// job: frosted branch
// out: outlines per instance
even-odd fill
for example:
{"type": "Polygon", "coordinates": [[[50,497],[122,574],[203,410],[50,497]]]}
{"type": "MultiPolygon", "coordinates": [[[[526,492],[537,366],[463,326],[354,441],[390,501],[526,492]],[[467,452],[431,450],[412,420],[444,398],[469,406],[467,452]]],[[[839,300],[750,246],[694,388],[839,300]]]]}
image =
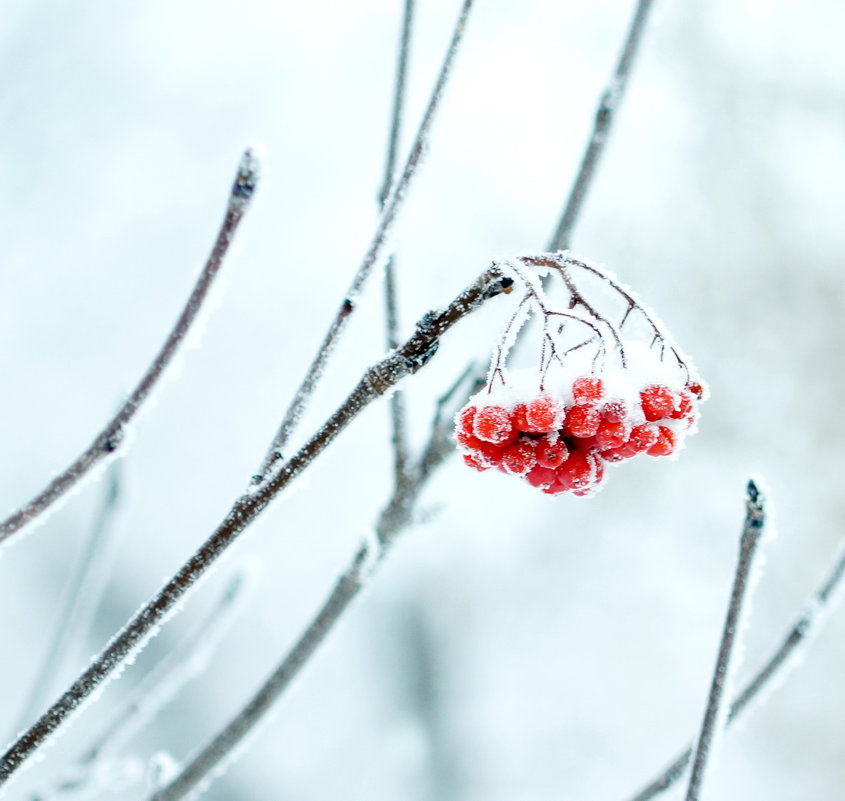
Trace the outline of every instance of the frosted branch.
{"type": "Polygon", "coordinates": [[[727,706],[724,702],[725,690],[729,683],[733,672],[732,656],[737,637],[740,631],[746,596],[750,581],[754,559],[765,522],[765,507],[764,498],[754,481],[750,480],[747,486],[747,511],[740,542],[740,549],[729,606],[725,622],[701,730],[694,754],[687,792],[685,801],[699,801],[707,769],[716,751],[717,741],[721,739],[727,715],[727,706]]]}
{"type": "MultiPolygon", "coordinates": [[[[117,711],[106,723],[76,760],[64,779],[56,785],[55,792],[75,794],[89,785],[99,763],[157,715],[168,705],[189,682],[197,678],[204,671],[213,652],[234,620],[242,604],[249,581],[246,571],[240,569],[226,584],[222,592],[204,616],[199,619],[179,642],[176,648],[159,661],[145,677],[136,685],[117,711]]],[[[40,793],[33,801],[46,797],[40,793]]]]}
{"type": "Polygon", "coordinates": [[[552,252],[569,248],[573,230],[601,159],[619,108],[624,97],[631,71],[636,58],[651,8],[654,0],[639,0],[614,72],[600,99],[589,140],[556,230],[550,240],[547,250],[552,252]]]}
{"type": "Polygon", "coordinates": [[[202,307],[254,192],[258,177],[258,162],[248,149],[242,157],[229,197],[226,213],[211,253],[176,323],[149,368],[119,410],[96,437],[90,446],[29,502],[0,523],[0,544],[37,519],[62,499],[100,464],[113,457],[124,441],[127,428],[142,408],[184,342],[202,307]]]}

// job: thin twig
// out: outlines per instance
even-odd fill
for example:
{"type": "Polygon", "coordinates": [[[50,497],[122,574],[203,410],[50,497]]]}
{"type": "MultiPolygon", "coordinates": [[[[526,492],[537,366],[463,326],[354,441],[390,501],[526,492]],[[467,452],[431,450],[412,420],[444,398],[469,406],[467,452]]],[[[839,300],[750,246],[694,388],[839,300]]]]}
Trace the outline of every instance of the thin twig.
{"type": "Polygon", "coordinates": [[[754,559],[765,523],[765,498],[753,480],[749,480],[747,487],[746,515],[740,541],[739,557],[729,604],[701,730],[695,750],[686,797],[686,801],[699,801],[707,769],[716,751],[717,740],[721,739],[727,715],[727,706],[724,702],[724,695],[733,673],[732,655],[736,640],[739,635],[747,591],[750,584],[754,559]]]}
{"type": "MultiPolygon", "coordinates": [[[[405,0],[403,14],[390,129],[384,175],[378,203],[383,211],[394,177],[396,156],[404,109],[404,101],[414,8],[414,0],[405,0]]],[[[405,397],[401,389],[397,389],[389,399],[392,447],[394,458],[394,481],[399,484],[407,481],[408,456],[405,397]]],[[[390,255],[385,266],[384,286],[387,350],[395,349],[399,343],[399,324],[395,261],[395,255],[390,255]]]]}
{"type": "Polygon", "coordinates": [[[63,603],[50,637],[48,650],[37,672],[13,733],[17,733],[37,714],[66,662],[71,643],[77,642],[86,635],[94,612],[99,601],[105,584],[104,560],[109,550],[108,546],[114,529],[113,524],[120,496],[120,479],[118,463],[114,462],[109,469],[101,506],[68,585],[63,603]]]}
{"type": "MultiPolygon", "coordinates": [[[[777,681],[783,682],[791,669],[801,662],[800,656],[828,619],[831,606],[842,597],[843,579],[845,575],[845,543],[838,552],[831,568],[818,589],[806,602],[804,610],[794,621],[779,646],[737,696],[731,704],[727,720],[729,726],[752,706],[752,702],[777,681]]],[[[660,775],[629,801],[649,801],[670,788],[684,775],[692,757],[691,744],[663,770],[660,775]]]]}
{"type": "Polygon", "coordinates": [[[397,66],[395,75],[394,92],[393,102],[385,168],[381,187],[379,193],[379,205],[383,209],[389,196],[394,177],[397,154],[405,103],[405,91],[407,80],[407,68],[410,50],[415,0],[405,0],[401,28],[397,66]]]}
{"type": "Polygon", "coordinates": [[[349,319],[356,307],[356,299],[373,268],[381,259],[389,236],[420,163],[427,144],[433,122],[440,105],[453,64],[463,38],[468,18],[475,0],[464,0],[452,34],[451,41],[404,168],[387,197],[373,238],[320,347],[286,412],[255,480],[256,484],[269,480],[272,472],[283,459],[282,453],[302,414],[349,319]]]}
{"type": "Polygon", "coordinates": [[[248,149],[242,157],[228,201],[226,213],[211,253],[176,323],[149,368],[119,410],[82,454],[46,486],[41,492],[0,524],[0,544],[32,522],[62,498],[100,463],[113,456],[124,440],[127,427],[145,403],[184,341],[206,298],[254,192],[258,176],[258,162],[248,149]]]}
{"type": "Polygon", "coordinates": [[[595,172],[603,154],[616,114],[624,97],[629,77],[636,58],[653,0],[639,0],[614,72],[601,97],[590,137],[558,225],[547,249],[553,252],[569,248],[573,230],[588,192],[591,187],[595,172]]]}
{"type": "MultiPolygon", "coordinates": [[[[88,784],[94,772],[96,763],[108,752],[113,752],[140,728],[161,712],[186,684],[198,677],[204,670],[211,655],[234,620],[243,600],[248,583],[246,571],[239,570],[226,584],[221,594],[207,611],[180,640],[176,648],[161,659],[133,689],[117,711],[106,723],[76,760],[66,776],[56,786],[56,791],[63,793],[76,793],[88,784]]],[[[44,796],[37,794],[30,801],[38,801],[44,796]]]]}
{"type": "Polygon", "coordinates": [[[89,696],[131,656],[139,651],[173,610],[177,602],[283,489],[307,467],[364,408],[391,389],[403,378],[420,370],[436,352],[440,339],[453,325],[492,298],[511,291],[513,280],[491,266],[444,309],[427,313],[418,323],[415,331],[403,346],[368,369],[346,400],[302,448],[276,473],[259,488],[240,497],[215,531],[164,586],[124,627],[79,677],[41,717],[9,747],[0,759],[0,787],[4,784],[71,714],[89,696]]]}

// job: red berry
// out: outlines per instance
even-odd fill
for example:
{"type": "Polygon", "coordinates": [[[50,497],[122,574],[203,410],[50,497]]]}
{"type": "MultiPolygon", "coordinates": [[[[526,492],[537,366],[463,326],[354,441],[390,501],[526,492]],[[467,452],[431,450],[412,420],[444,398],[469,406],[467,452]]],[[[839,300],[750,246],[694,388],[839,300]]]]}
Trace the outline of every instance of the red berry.
{"type": "Polygon", "coordinates": [[[600,449],[613,448],[617,448],[623,445],[627,440],[629,433],[629,428],[624,422],[612,422],[606,419],[601,421],[596,434],[596,444],[600,449]]]}
{"type": "Polygon", "coordinates": [[[475,469],[479,471],[485,471],[490,468],[488,465],[484,464],[478,460],[471,454],[464,454],[463,459],[466,465],[475,469]]]}
{"type": "Polygon", "coordinates": [[[673,419],[683,419],[692,414],[694,406],[693,398],[691,394],[685,390],[680,395],[676,408],[671,412],[670,417],[673,419]]]}
{"type": "Polygon", "coordinates": [[[529,431],[539,433],[551,432],[561,427],[564,409],[562,404],[547,396],[541,396],[532,400],[527,404],[525,416],[529,431]]]}
{"type": "Polygon", "coordinates": [[[627,407],[624,401],[620,399],[616,399],[608,402],[601,408],[602,416],[605,420],[612,422],[622,422],[626,419],[628,412],[627,407]]]}
{"type": "Polygon", "coordinates": [[[602,379],[594,376],[583,376],[576,379],[573,383],[573,394],[576,404],[594,404],[599,402],[604,394],[604,383],[602,379]]]}
{"type": "Polygon", "coordinates": [[[526,480],[533,486],[540,489],[546,489],[552,486],[556,481],[556,473],[551,469],[538,464],[529,471],[525,476],[526,480]]]}
{"type": "Polygon", "coordinates": [[[456,422],[458,431],[462,431],[466,434],[471,435],[473,432],[473,424],[477,409],[475,406],[468,406],[458,413],[456,422]]]}
{"type": "Polygon", "coordinates": [[[658,439],[658,432],[655,426],[643,424],[633,428],[629,440],[629,445],[637,452],[645,451],[656,443],[658,439]]]}
{"type": "Polygon", "coordinates": [[[591,437],[596,434],[601,422],[601,414],[596,408],[584,405],[577,405],[570,408],[566,415],[566,428],[573,436],[581,438],[591,437]]]}
{"type": "Polygon", "coordinates": [[[569,452],[564,442],[555,435],[542,437],[537,443],[536,455],[538,464],[546,468],[556,468],[568,458],[569,452]]]}
{"type": "Polygon", "coordinates": [[[537,459],[533,447],[526,441],[522,441],[517,443],[510,445],[504,450],[502,457],[502,466],[505,472],[515,475],[523,475],[533,468],[537,464],[537,459]]]}
{"type": "Polygon", "coordinates": [[[620,447],[612,448],[606,450],[600,451],[599,456],[607,462],[618,462],[634,456],[640,451],[628,441],[620,447]]]}
{"type": "Polygon", "coordinates": [[[655,421],[668,417],[674,409],[675,405],[674,399],[674,395],[670,389],[663,385],[655,384],[647,387],[642,390],[640,394],[643,410],[646,420],[651,421],[655,421]]]}
{"type": "Polygon", "coordinates": [[[593,494],[604,482],[605,472],[604,466],[601,462],[597,462],[595,472],[592,478],[585,486],[574,489],[572,494],[581,497],[593,494]]]}
{"type": "Polygon", "coordinates": [[[502,460],[504,447],[483,441],[479,441],[478,447],[475,450],[474,456],[478,459],[492,466],[499,465],[502,460]]]}
{"type": "Polygon", "coordinates": [[[703,386],[699,383],[692,383],[687,385],[687,389],[697,398],[700,400],[703,398],[704,393],[703,386]]]}
{"type": "Polygon", "coordinates": [[[596,473],[596,462],[592,455],[579,452],[570,453],[568,460],[557,470],[560,483],[567,483],[575,489],[583,489],[591,483],[596,473]]]}
{"type": "Polygon", "coordinates": [[[664,426],[660,426],[658,430],[658,437],[656,443],[647,450],[648,454],[654,456],[666,456],[670,455],[674,452],[676,445],[676,437],[674,432],[670,429],[664,426]]]}
{"type": "Polygon", "coordinates": [[[511,422],[515,429],[522,432],[526,432],[530,429],[526,417],[526,405],[520,403],[514,407],[511,413],[511,422]]]}
{"type": "Polygon", "coordinates": [[[469,448],[474,450],[478,448],[482,441],[476,437],[461,430],[456,431],[456,439],[458,443],[464,447],[469,448]]]}
{"type": "Polygon", "coordinates": [[[496,406],[487,406],[478,410],[474,419],[473,430],[476,437],[491,443],[503,445],[516,440],[517,434],[511,423],[508,412],[504,408],[496,406]]]}
{"type": "Polygon", "coordinates": [[[543,489],[544,494],[557,495],[567,492],[571,488],[571,484],[561,483],[558,476],[558,479],[551,485],[543,489]]]}

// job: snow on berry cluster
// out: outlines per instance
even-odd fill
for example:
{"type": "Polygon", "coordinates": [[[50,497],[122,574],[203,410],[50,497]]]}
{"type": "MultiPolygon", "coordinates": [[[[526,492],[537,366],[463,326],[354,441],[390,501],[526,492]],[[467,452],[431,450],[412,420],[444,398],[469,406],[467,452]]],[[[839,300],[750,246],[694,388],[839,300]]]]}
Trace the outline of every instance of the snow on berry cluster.
{"type": "Polygon", "coordinates": [[[671,456],[682,446],[686,435],[694,430],[704,390],[701,384],[689,379],[685,382],[659,368],[649,381],[648,371],[618,370],[602,374],[585,373],[556,382],[556,389],[531,390],[531,380],[521,381],[511,373],[506,387],[476,394],[456,417],[456,438],[466,464],[482,472],[493,468],[526,481],[549,495],[571,492],[579,497],[595,493],[606,481],[606,466],[638,455],[671,456]]]}

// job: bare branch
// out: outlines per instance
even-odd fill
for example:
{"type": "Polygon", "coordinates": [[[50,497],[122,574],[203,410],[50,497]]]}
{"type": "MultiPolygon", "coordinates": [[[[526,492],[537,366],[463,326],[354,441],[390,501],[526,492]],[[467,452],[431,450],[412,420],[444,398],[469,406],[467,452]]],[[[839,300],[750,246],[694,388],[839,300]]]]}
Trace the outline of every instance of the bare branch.
{"type": "MultiPolygon", "coordinates": [[[[405,0],[396,73],[394,97],[384,176],[379,196],[380,206],[383,210],[394,176],[396,154],[404,109],[404,100],[414,7],[414,0],[405,0]]],[[[394,459],[394,480],[397,485],[407,481],[408,457],[405,399],[402,389],[397,389],[389,399],[392,444],[394,459]]],[[[399,327],[395,264],[395,256],[390,255],[385,266],[384,287],[387,349],[395,349],[399,344],[399,327]]]]}
{"type": "Polygon", "coordinates": [[[407,68],[410,51],[410,47],[415,0],[405,0],[404,5],[400,37],[398,59],[395,77],[393,102],[385,168],[381,188],[379,192],[379,205],[383,209],[389,196],[394,177],[397,154],[405,103],[404,99],[407,80],[407,68]]]}
{"type": "MultiPolygon", "coordinates": [[[[181,690],[186,684],[200,675],[206,667],[209,658],[234,620],[244,598],[248,577],[245,571],[239,569],[226,584],[222,592],[209,609],[180,640],[176,648],[160,660],[136,686],[114,715],[110,718],[75,762],[64,778],[56,786],[56,792],[76,794],[90,782],[97,763],[108,752],[113,752],[140,728],[159,713],[181,690]]],[[[44,796],[38,794],[33,801],[44,796]]]]}
{"type": "Polygon", "coordinates": [[[66,591],[64,600],[49,640],[49,647],[33,681],[13,734],[21,730],[39,711],[66,662],[71,644],[85,636],[105,585],[103,563],[109,552],[108,546],[114,530],[113,525],[120,497],[120,477],[117,463],[113,463],[109,470],[101,507],[74,570],[66,591]]]}
{"type": "Polygon", "coordinates": [[[373,238],[337,312],[328,332],[284,416],[281,425],[259,470],[257,484],[268,479],[272,470],[283,460],[282,453],[301,416],[350,317],[356,308],[355,301],[373,268],[381,259],[391,230],[397,218],[419,165],[455,59],[464,35],[467,21],[475,0],[463,0],[461,10],[444,60],[404,168],[386,200],[373,238]]]}
{"type": "Polygon", "coordinates": [[[307,467],[367,405],[390,390],[403,378],[418,371],[433,357],[443,334],[464,317],[476,310],[489,299],[511,291],[513,280],[491,266],[444,309],[427,313],[419,322],[413,335],[398,349],[367,370],[347,399],[302,448],[275,474],[254,491],[241,496],[215,531],[155,596],[124,627],[58,700],[25,732],[16,740],[0,758],[0,787],[4,784],[71,714],[88,697],[132,655],[141,649],[171,612],[178,601],[283,489],[307,467]]]}
{"type": "Polygon", "coordinates": [[[185,339],[188,332],[195,321],[228,250],[235,232],[251,200],[258,179],[258,162],[248,149],[241,160],[229,198],[225,217],[210,255],[175,325],[145,374],[119,410],[84,452],[55,478],[36,496],[0,524],[0,544],[36,519],[61,499],[99,464],[114,455],[123,442],[127,427],[147,400],[185,339]]]}
{"type": "Polygon", "coordinates": [[[319,612],[293,647],[259,690],[234,718],[166,785],[151,796],[150,801],[174,801],[188,794],[230,756],[233,750],[266,714],[308,661],[363,587],[365,575],[364,569],[369,557],[369,546],[364,544],[356,553],[350,565],[338,581],[319,612]]]}
{"type": "MultiPolygon", "coordinates": [[[[845,576],[845,545],[837,555],[830,570],[817,591],[805,602],[805,609],[793,622],[782,642],[730,705],[727,721],[729,726],[753,706],[753,702],[766,690],[785,679],[790,671],[802,661],[801,656],[815,636],[827,621],[831,606],[842,597],[842,583],[845,576]]],[[[692,746],[690,745],[664,769],[660,775],[629,801],[649,801],[670,788],[684,775],[692,757],[692,746]]]]}
{"type": "Polygon", "coordinates": [[[613,75],[601,97],[595,117],[593,129],[556,230],[550,240],[547,250],[554,251],[567,249],[570,245],[572,232],[577,221],[584,201],[592,183],[596,169],[601,159],[617,112],[624,97],[629,77],[636,58],[653,0],[639,0],[613,75]]]}
{"type": "Polygon", "coordinates": [[[755,555],[763,530],[765,519],[764,497],[753,480],[749,480],[747,487],[747,505],[746,516],[740,542],[740,551],[729,605],[700,735],[695,752],[685,801],[696,801],[700,799],[707,767],[716,749],[716,739],[720,738],[725,724],[727,708],[724,702],[724,692],[732,673],[732,654],[740,628],[742,615],[755,555]]]}

